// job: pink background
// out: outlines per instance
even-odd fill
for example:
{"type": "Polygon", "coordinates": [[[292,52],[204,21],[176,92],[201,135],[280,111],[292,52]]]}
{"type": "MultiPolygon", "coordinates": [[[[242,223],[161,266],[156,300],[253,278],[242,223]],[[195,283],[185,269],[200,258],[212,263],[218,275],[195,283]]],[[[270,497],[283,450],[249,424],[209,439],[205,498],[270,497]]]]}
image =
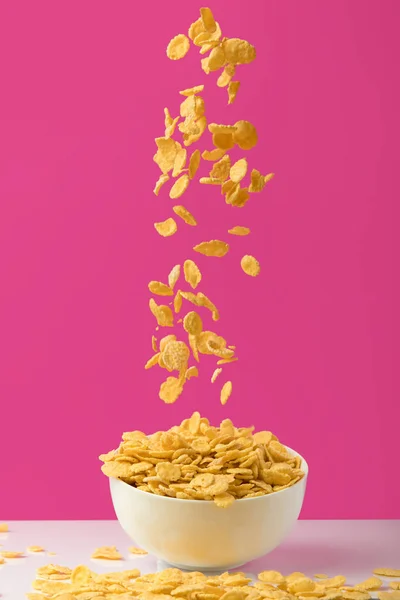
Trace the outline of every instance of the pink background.
{"type": "MultiPolygon", "coordinates": [[[[198,408],[214,422],[229,416],[239,424],[271,429],[309,459],[311,474],[303,518],[400,518],[400,491],[398,474],[399,379],[394,367],[398,357],[399,318],[398,267],[399,234],[394,230],[399,205],[400,182],[396,168],[399,134],[399,4],[397,0],[285,0],[214,0],[212,5],[226,35],[247,38],[257,46],[258,61],[238,71],[242,86],[235,105],[226,107],[226,93],[202,73],[195,48],[183,61],[172,63],[165,56],[167,41],[197,17],[198,2],[177,0],[171,2],[15,0],[1,5],[0,24],[0,337],[0,519],[110,518],[114,515],[106,482],[96,455],[117,445],[123,430],[167,428],[198,408]],[[155,136],[162,135],[164,104],[177,114],[180,89],[205,82],[208,120],[225,123],[248,117],[259,129],[259,145],[248,155],[251,165],[278,176],[241,211],[225,205],[217,189],[193,184],[183,199],[200,221],[198,229],[181,226],[176,237],[161,240],[151,224],[170,216],[172,203],[165,188],[158,199],[151,193],[158,171],[152,160],[155,136]],[[174,406],[166,406],[157,398],[161,374],[142,370],[150,354],[154,322],[148,310],[148,279],[165,279],[173,264],[192,256],[191,246],[204,239],[225,238],[227,228],[237,224],[249,226],[254,233],[248,238],[231,238],[231,251],[225,259],[197,258],[205,276],[202,288],[222,310],[218,330],[237,346],[241,361],[224,369],[224,377],[233,379],[234,392],[226,408],[219,405],[219,385],[209,385],[214,362],[203,360],[199,381],[189,383],[185,394],[174,406]],[[249,252],[260,258],[262,277],[248,279],[238,267],[241,255],[249,252]]],[[[209,137],[199,147],[210,147],[209,137]]]]}

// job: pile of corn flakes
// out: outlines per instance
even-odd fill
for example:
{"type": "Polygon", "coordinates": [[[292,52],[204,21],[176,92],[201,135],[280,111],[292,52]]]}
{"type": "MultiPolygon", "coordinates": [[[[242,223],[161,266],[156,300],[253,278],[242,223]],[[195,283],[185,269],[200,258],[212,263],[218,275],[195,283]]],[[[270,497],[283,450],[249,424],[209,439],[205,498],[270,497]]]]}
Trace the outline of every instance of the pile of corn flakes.
{"type": "Polygon", "coordinates": [[[236,428],[228,418],[218,427],[211,426],[208,420],[196,412],[189,418],[165,432],[158,432],[150,436],[138,431],[123,434],[119,448],[98,457],[103,461],[102,470],[105,475],[120,479],[142,491],[182,499],[212,500],[220,507],[228,507],[237,499],[258,497],[290,487],[304,477],[300,457],[291,455],[271,432],[264,431],[253,434],[253,428],[236,428]]]}
{"type": "MultiPolygon", "coordinates": [[[[258,576],[258,580],[254,582],[243,572],[226,572],[219,575],[207,576],[199,572],[183,572],[175,568],[169,568],[157,573],[141,575],[139,570],[135,569],[113,572],[99,575],[82,564],[73,569],[54,565],[38,568],[37,578],[33,583],[33,588],[39,592],[26,594],[28,600],[89,600],[93,598],[112,600],[173,600],[307,600],[317,598],[324,600],[370,600],[370,592],[380,590],[384,584],[382,580],[375,576],[352,586],[346,585],[346,578],[340,575],[330,578],[325,574],[315,575],[313,579],[298,571],[285,576],[276,571],[263,571],[258,576]]],[[[400,600],[400,591],[377,591],[378,600],[400,600]]],[[[386,569],[377,569],[375,572],[388,577],[400,577],[400,570],[386,569]]],[[[394,581],[389,583],[389,589],[399,590],[399,583],[394,581]]]]}
{"type": "MultiPolygon", "coordinates": [[[[169,190],[169,197],[174,200],[181,198],[195,179],[201,160],[214,162],[208,176],[199,178],[200,183],[219,187],[227,205],[238,208],[245,206],[251,194],[261,192],[274,173],[264,175],[258,170],[252,168],[247,185],[242,184],[248,172],[248,162],[245,156],[233,162],[227,152],[235,147],[245,152],[257,145],[258,137],[256,129],[249,121],[240,120],[232,125],[207,122],[204,99],[201,95],[205,86],[201,84],[178,92],[183,96],[178,117],[172,117],[168,107],[164,109],[164,136],[155,139],[157,149],[154,159],[161,172],[154,188],[155,195],[159,195],[162,188],[172,177],[174,181],[169,190]],[[188,158],[187,148],[200,140],[208,128],[213,148],[202,153],[196,148],[188,158]],[[182,141],[173,138],[179,133],[182,141]]],[[[218,359],[217,366],[238,360],[234,353],[234,346],[228,346],[225,340],[212,331],[204,330],[201,317],[197,312],[191,311],[178,321],[188,335],[188,343],[171,335],[164,336],[158,344],[153,335],[153,349],[155,353],[146,364],[145,368],[158,366],[171,372],[177,370],[177,376],[170,376],[161,384],[159,396],[165,403],[173,403],[179,398],[188,379],[199,374],[197,365],[187,366],[191,356],[197,363],[201,354],[215,355],[218,359]]],[[[190,49],[190,40],[199,48],[202,55],[207,55],[201,60],[204,73],[222,70],[217,82],[218,87],[228,87],[228,104],[233,104],[241,82],[233,80],[238,65],[248,64],[256,58],[255,48],[243,39],[222,37],[221,29],[209,8],[200,8],[200,17],[189,27],[188,36],[180,33],[169,42],[166,55],[172,60],[182,59],[190,49]]],[[[203,307],[209,310],[214,321],[219,320],[219,313],[214,304],[202,293],[179,289],[175,293],[174,288],[180,276],[181,265],[175,265],[168,277],[168,283],[152,281],[148,285],[151,295],[171,298],[170,304],[159,304],[156,298],[152,297],[149,303],[150,309],[156,320],[156,329],[175,326],[175,315],[180,313],[184,299],[197,307],[203,307]]],[[[229,252],[230,244],[217,238],[194,244],[193,251],[209,257],[222,258],[229,252]]],[[[186,259],[183,265],[185,281],[194,291],[202,281],[202,275],[194,260],[186,259]]],[[[178,231],[178,223],[172,215],[162,221],[154,223],[155,230],[161,237],[170,237],[178,231]]],[[[245,253],[240,262],[243,272],[252,277],[259,276],[260,264],[254,256],[245,253]]],[[[172,212],[188,226],[195,227],[199,221],[182,203],[172,206],[172,212]]],[[[248,227],[238,225],[226,230],[229,235],[242,237],[251,234],[248,227]]],[[[226,403],[232,391],[232,381],[225,381],[220,393],[221,404],[226,403]]],[[[217,368],[210,379],[214,382],[223,369],[217,368]]]]}

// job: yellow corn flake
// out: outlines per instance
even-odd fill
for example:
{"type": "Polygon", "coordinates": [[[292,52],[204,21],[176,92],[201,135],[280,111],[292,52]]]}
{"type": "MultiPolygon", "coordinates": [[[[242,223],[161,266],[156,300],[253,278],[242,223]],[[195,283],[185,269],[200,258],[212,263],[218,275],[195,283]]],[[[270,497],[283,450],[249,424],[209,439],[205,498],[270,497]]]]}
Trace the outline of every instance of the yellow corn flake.
{"type": "MultiPolygon", "coordinates": [[[[217,365],[230,364],[228,363],[236,362],[238,359],[238,357],[230,357],[232,358],[227,358],[221,359],[217,361],[217,365]]],[[[232,349],[231,347],[230,349],[232,349]]]]}
{"type": "Polygon", "coordinates": [[[187,156],[187,152],[186,148],[181,148],[177,153],[175,159],[172,175],[173,177],[177,177],[185,167],[187,156]]]}
{"type": "Polygon", "coordinates": [[[261,174],[257,169],[253,169],[251,173],[251,182],[249,188],[249,192],[252,193],[256,193],[262,191],[265,185],[265,181],[261,174]]]}
{"type": "Polygon", "coordinates": [[[220,87],[226,87],[231,82],[232,78],[235,74],[236,68],[234,65],[228,64],[224,67],[224,69],[222,73],[219,77],[217,81],[217,86],[220,87]]]}
{"type": "Polygon", "coordinates": [[[246,158],[241,158],[243,159],[240,159],[231,166],[230,173],[230,179],[235,183],[239,183],[245,176],[247,171],[248,165],[246,158]]]}
{"type": "MultiPolygon", "coordinates": [[[[326,574],[316,574],[315,573],[314,578],[319,579],[328,579],[328,575],[326,574]]],[[[262,433],[264,433],[263,431],[262,433]]]]}
{"type": "Polygon", "coordinates": [[[166,53],[168,58],[172,60],[177,60],[181,59],[186,55],[190,48],[190,43],[188,38],[183,34],[179,34],[173,38],[169,43],[167,47],[166,53]]]}
{"type": "Polygon", "coordinates": [[[161,222],[154,223],[154,226],[159,235],[163,237],[169,237],[175,234],[177,230],[177,225],[174,219],[170,217],[170,218],[166,219],[165,221],[161,222]]]}
{"type": "Polygon", "coordinates": [[[201,317],[195,311],[191,311],[184,316],[183,323],[183,327],[186,332],[191,335],[196,336],[200,335],[203,329],[203,325],[201,317]]]}
{"type": "Polygon", "coordinates": [[[216,23],[213,16],[212,11],[208,8],[200,8],[200,14],[203,26],[206,31],[213,33],[216,31],[217,27],[216,23]]]}
{"type": "Polygon", "coordinates": [[[235,194],[229,197],[230,203],[233,206],[237,207],[241,207],[245,206],[245,205],[249,199],[249,195],[248,188],[240,188],[239,186],[239,188],[235,194]]]}
{"type": "Polygon", "coordinates": [[[95,559],[95,558],[99,559],[110,560],[120,560],[124,557],[120,554],[115,546],[104,546],[98,548],[92,553],[91,558],[95,559]]]}
{"type": "Polygon", "coordinates": [[[197,297],[197,305],[200,306],[207,308],[211,311],[212,315],[212,319],[215,321],[219,320],[219,312],[214,303],[204,294],[202,292],[198,292],[197,297]]]}
{"type": "Polygon", "coordinates": [[[175,335],[173,334],[163,337],[160,341],[160,346],[159,344],[160,352],[163,352],[166,346],[170,341],[174,341],[177,339],[175,335]]]}
{"type": "Polygon", "coordinates": [[[198,133],[189,135],[188,134],[184,134],[184,144],[185,146],[189,146],[193,143],[199,140],[202,135],[206,129],[207,123],[206,117],[202,116],[196,120],[196,124],[198,127],[198,133]]]}
{"type": "MultiPolygon", "coordinates": [[[[222,508],[226,508],[233,504],[235,500],[234,496],[227,492],[223,492],[223,493],[215,495],[214,500],[215,504],[219,507],[222,508]]],[[[242,598],[241,594],[237,594],[237,596],[238,600],[242,598]]],[[[233,600],[232,592],[230,592],[232,599],[233,600]]]]}
{"type": "Polygon", "coordinates": [[[200,128],[196,121],[196,119],[195,115],[189,115],[191,116],[187,116],[183,122],[179,124],[179,131],[184,134],[184,136],[188,137],[191,136],[196,136],[200,133],[200,128]]]}
{"type": "Polygon", "coordinates": [[[161,174],[159,178],[156,183],[153,191],[156,196],[158,196],[161,188],[170,178],[168,174],[161,174]]]}
{"type": "Polygon", "coordinates": [[[400,600],[400,592],[396,591],[392,591],[394,592],[377,592],[377,596],[379,600],[400,600]]]}
{"type": "Polygon", "coordinates": [[[5,551],[0,551],[0,556],[7,559],[18,558],[20,558],[24,556],[24,552],[20,551],[7,551],[3,550],[5,551]]]}
{"type": "Polygon", "coordinates": [[[231,395],[232,391],[232,383],[231,381],[227,381],[223,386],[221,390],[220,397],[220,401],[222,405],[225,405],[231,395]]]}
{"type": "Polygon", "coordinates": [[[256,258],[250,255],[245,255],[241,260],[241,266],[244,272],[248,275],[254,277],[258,276],[260,272],[260,265],[256,258]]]}
{"type": "Polygon", "coordinates": [[[216,148],[208,152],[207,150],[203,151],[202,155],[201,155],[204,160],[211,161],[216,161],[223,157],[225,155],[226,151],[226,150],[218,148],[216,148]]]}
{"type": "Polygon", "coordinates": [[[180,290],[178,290],[175,296],[173,303],[175,313],[179,313],[181,309],[182,303],[182,294],[180,290]]]}
{"type": "Polygon", "coordinates": [[[189,26],[188,37],[193,41],[199,34],[204,32],[205,30],[203,22],[201,18],[201,17],[189,26]]]}
{"type": "Polygon", "coordinates": [[[159,351],[158,353],[154,354],[146,363],[145,366],[145,370],[147,370],[158,364],[160,355],[159,351]]]}
{"type": "Polygon", "coordinates": [[[203,91],[204,90],[204,86],[202,83],[201,85],[195,86],[191,88],[186,89],[179,92],[180,95],[187,96],[195,95],[203,91]]]}
{"type": "Polygon", "coordinates": [[[224,47],[220,45],[215,47],[211,51],[209,57],[205,60],[207,60],[207,68],[209,72],[216,71],[223,67],[226,63],[225,53],[223,48],[224,47]]]}
{"type": "Polygon", "coordinates": [[[220,240],[213,240],[209,241],[203,242],[193,247],[194,251],[195,251],[206,256],[218,257],[222,257],[226,255],[229,250],[229,244],[220,240]]]}
{"type": "Polygon", "coordinates": [[[240,82],[238,81],[230,81],[228,85],[228,104],[232,104],[235,100],[240,87],[240,82]]]}
{"type": "Polygon", "coordinates": [[[157,352],[157,339],[153,334],[152,336],[152,348],[154,352],[157,352]]]}
{"type": "Polygon", "coordinates": [[[183,387],[182,383],[179,378],[173,377],[168,377],[165,382],[161,383],[159,394],[160,399],[164,401],[167,404],[171,404],[175,402],[183,392],[183,387]]]}
{"type": "Polygon", "coordinates": [[[184,275],[186,282],[193,288],[191,289],[196,289],[201,281],[202,277],[200,270],[194,261],[189,259],[184,262],[184,275]]]}
{"type": "Polygon", "coordinates": [[[281,584],[285,581],[284,577],[280,572],[271,570],[266,570],[258,574],[258,578],[260,581],[268,583],[281,584]]]}
{"type": "Polygon", "coordinates": [[[371,577],[359,583],[354,586],[357,590],[369,591],[373,591],[377,590],[381,588],[383,584],[382,580],[377,577],[371,577]]]}
{"type": "Polygon", "coordinates": [[[192,226],[196,226],[197,222],[195,218],[185,207],[181,205],[173,206],[173,210],[177,216],[178,216],[187,224],[192,226]]]}
{"type": "Polygon", "coordinates": [[[164,112],[165,118],[164,117],[165,131],[165,138],[169,138],[174,134],[176,126],[179,120],[179,116],[175,118],[172,117],[170,113],[168,108],[164,108],[164,112]]]}
{"type": "Polygon", "coordinates": [[[71,576],[71,583],[75,585],[84,585],[90,583],[93,579],[93,575],[89,568],[83,565],[79,565],[72,571],[71,576]]]}
{"type": "Polygon", "coordinates": [[[210,123],[208,126],[208,130],[213,134],[234,134],[236,127],[235,125],[229,125],[217,123],[210,123]]]}
{"type": "Polygon", "coordinates": [[[270,173],[265,176],[264,175],[264,179],[265,183],[267,183],[271,180],[272,180],[275,175],[274,173],[270,173]]]}
{"type": "Polygon", "coordinates": [[[45,550],[43,547],[35,545],[33,545],[27,547],[27,552],[32,553],[41,553],[45,551],[45,550]]]}
{"type": "Polygon", "coordinates": [[[179,280],[181,268],[179,264],[178,264],[173,267],[168,276],[168,284],[172,291],[174,288],[178,280],[179,280]]]}
{"type": "Polygon", "coordinates": [[[373,570],[374,575],[380,575],[386,577],[400,577],[400,569],[380,568],[378,568],[373,570]]]}
{"type": "Polygon", "coordinates": [[[170,191],[169,196],[171,199],[175,199],[181,197],[188,187],[189,183],[189,177],[186,173],[176,180],[170,191]]]}
{"type": "Polygon", "coordinates": [[[250,229],[246,227],[240,226],[236,226],[228,230],[228,233],[238,236],[246,236],[250,234],[250,229]]]}
{"type": "Polygon", "coordinates": [[[162,356],[165,365],[167,369],[171,372],[176,370],[181,373],[184,369],[186,372],[187,365],[190,355],[190,350],[184,342],[175,340],[167,343],[163,351],[162,356]]]}
{"type": "Polygon", "coordinates": [[[173,327],[173,315],[172,311],[169,306],[163,305],[157,305],[157,304],[152,297],[149,301],[149,306],[151,311],[155,317],[159,326],[164,327],[173,327]]]}
{"type": "Polygon", "coordinates": [[[149,282],[148,287],[149,291],[153,294],[163,296],[172,296],[173,294],[173,290],[167,285],[161,282],[156,281],[153,281],[149,282]]]}
{"type": "Polygon", "coordinates": [[[8,524],[6,523],[0,523],[0,533],[7,533],[9,531],[8,524]]]}
{"type": "Polygon", "coordinates": [[[197,336],[196,336],[189,334],[188,337],[189,345],[192,351],[193,356],[198,363],[199,361],[199,355],[197,345],[197,336]]]}
{"type": "Polygon", "coordinates": [[[392,581],[389,583],[389,587],[394,590],[400,590],[400,581],[392,581]]]}
{"type": "Polygon", "coordinates": [[[137,547],[132,546],[128,548],[128,552],[131,554],[138,555],[147,555],[148,553],[147,551],[137,547]]]}
{"type": "Polygon", "coordinates": [[[216,368],[213,373],[211,377],[211,383],[214,383],[222,371],[222,368],[216,368]]]}
{"type": "Polygon", "coordinates": [[[220,40],[211,40],[209,37],[208,39],[203,41],[200,45],[201,46],[200,50],[200,54],[205,54],[220,44],[220,40]]]}
{"type": "Polygon", "coordinates": [[[222,45],[224,52],[226,60],[230,64],[234,65],[241,64],[246,64],[250,63],[254,60],[256,56],[256,52],[254,47],[246,41],[238,38],[231,38],[225,40],[222,45]]]}
{"type": "Polygon", "coordinates": [[[221,183],[220,179],[216,178],[208,177],[203,177],[198,181],[202,184],[209,185],[220,185],[221,183]]]}
{"type": "Polygon", "coordinates": [[[167,174],[173,168],[177,152],[181,148],[180,144],[171,138],[164,137],[160,137],[155,139],[157,147],[157,151],[153,158],[154,162],[158,165],[163,174],[167,174]]]}
{"type": "Polygon", "coordinates": [[[257,143],[258,139],[257,132],[254,126],[250,122],[243,120],[241,120],[235,123],[235,130],[233,134],[233,139],[236,144],[243,150],[249,150],[254,147],[257,143]]]}
{"type": "Polygon", "coordinates": [[[189,161],[189,179],[192,180],[197,172],[198,168],[199,168],[201,155],[200,156],[200,152],[197,148],[192,154],[189,161]]]}
{"type": "Polygon", "coordinates": [[[196,366],[190,366],[192,367],[188,368],[185,374],[185,378],[188,380],[189,380],[193,377],[198,377],[198,370],[196,366]]]}
{"type": "Polygon", "coordinates": [[[370,596],[368,592],[361,591],[347,590],[343,590],[342,588],[341,593],[343,600],[369,600],[370,596]]]}
{"type": "Polygon", "coordinates": [[[225,155],[223,158],[214,164],[212,169],[210,172],[210,178],[214,179],[218,179],[220,183],[225,182],[229,175],[231,166],[231,163],[229,155],[225,155]]]}
{"type": "Polygon", "coordinates": [[[235,141],[234,134],[230,133],[214,133],[212,136],[212,142],[215,147],[220,149],[227,150],[231,149],[235,145],[235,141]]]}

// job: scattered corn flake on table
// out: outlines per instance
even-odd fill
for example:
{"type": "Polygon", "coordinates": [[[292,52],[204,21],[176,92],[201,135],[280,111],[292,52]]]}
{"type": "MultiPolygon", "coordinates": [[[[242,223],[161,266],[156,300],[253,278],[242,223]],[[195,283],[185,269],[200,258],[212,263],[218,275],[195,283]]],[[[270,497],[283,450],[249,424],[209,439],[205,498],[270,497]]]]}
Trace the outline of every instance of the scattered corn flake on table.
{"type": "MultiPolygon", "coordinates": [[[[8,521],[10,532],[0,534],[0,550],[24,551],[24,557],[9,560],[0,566],[0,600],[23,600],[26,592],[33,591],[31,587],[37,568],[50,563],[71,567],[84,564],[99,573],[136,568],[143,573],[160,571],[168,566],[149,555],[133,555],[128,552],[128,548],[135,545],[122,530],[116,521],[8,521]],[[89,558],[95,549],[102,546],[116,546],[125,559],[117,561],[96,560],[89,558]],[[45,553],[26,553],[28,546],[40,546],[45,549],[45,553]],[[49,556],[49,551],[56,554],[49,556]]],[[[246,565],[240,569],[253,576],[264,570],[276,570],[286,574],[299,570],[309,576],[324,572],[330,576],[341,574],[347,576],[347,584],[357,583],[371,576],[374,568],[383,567],[400,568],[400,521],[299,521],[289,538],[277,549],[268,555],[246,565]]]]}

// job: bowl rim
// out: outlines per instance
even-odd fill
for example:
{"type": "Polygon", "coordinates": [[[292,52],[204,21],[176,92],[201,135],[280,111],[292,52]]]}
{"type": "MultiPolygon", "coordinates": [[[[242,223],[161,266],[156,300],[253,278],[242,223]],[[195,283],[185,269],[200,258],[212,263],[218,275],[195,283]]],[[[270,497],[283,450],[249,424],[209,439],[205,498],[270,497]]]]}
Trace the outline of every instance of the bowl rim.
{"type": "MultiPolygon", "coordinates": [[[[232,506],[237,502],[244,503],[254,501],[262,501],[267,498],[287,492],[295,487],[302,482],[306,482],[308,477],[309,469],[308,463],[298,452],[283,444],[287,450],[295,456],[299,456],[301,460],[301,467],[305,475],[301,479],[291,486],[271,493],[256,497],[248,498],[235,499],[235,502],[232,506]]],[[[168,496],[164,496],[141,490],[123,481],[122,479],[110,477],[110,488],[114,481],[128,487],[136,493],[142,494],[146,496],[151,496],[163,502],[163,500],[183,503],[187,504],[190,503],[199,505],[210,504],[208,505],[215,504],[214,500],[183,499],[168,496]]]]}

